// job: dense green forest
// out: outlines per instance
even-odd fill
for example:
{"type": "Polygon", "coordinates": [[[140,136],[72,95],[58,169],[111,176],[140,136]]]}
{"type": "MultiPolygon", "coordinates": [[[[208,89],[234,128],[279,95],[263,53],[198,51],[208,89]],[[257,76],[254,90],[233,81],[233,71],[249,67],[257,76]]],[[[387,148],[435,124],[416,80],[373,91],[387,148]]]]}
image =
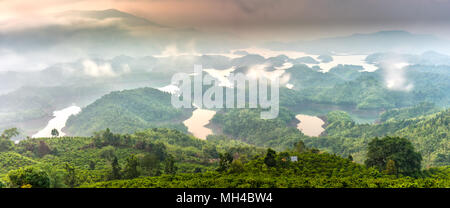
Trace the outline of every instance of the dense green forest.
{"type": "Polygon", "coordinates": [[[305,139],[305,143],[309,145],[342,155],[353,155],[355,161],[362,162],[365,157],[365,149],[371,138],[391,135],[400,136],[410,140],[418,151],[422,153],[424,159],[423,166],[429,166],[450,165],[449,155],[450,141],[449,135],[450,129],[450,109],[432,114],[409,119],[397,120],[392,120],[377,124],[357,124],[350,119],[347,113],[343,112],[332,112],[328,114],[329,120],[323,136],[316,138],[305,139]]]}
{"type": "Polygon", "coordinates": [[[384,112],[380,115],[380,122],[384,122],[390,120],[401,120],[408,119],[420,116],[431,114],[436,112],[440,109],[437,107],[432,103],[423,102],[425,103],[420,103],[419,105],[408,107],[391,109],[384,112]]]}
{"type": "Polygon", "coordinates": [[[216,130],[229,136],[257,146],[270,147],[280,151],[290,147],[298,140],[303,140],[308,147],[315,147],[329,152],[338,154],[344,157],[352,155],[355,161],[360,163],[364,162],[367,145],[370,139],[391,135],[404,137],[411,141],[418,151],[423,154],[424,160],[423,165],[427,167],[434,166],[450,165],[449,154],[450,142],[449,138],[450,126],[450,110],[446,110],[435,113],[436,109],[428,104],[423,104],[409,108],[387,111],[382,114],[382,118],[387,118],[392,115],[396,116],[400,119],[389,119],[388,121],[375,124],[358,124],[353,121],[349,114],[343,111],[332,111],[325,116],[326,122],[325,132],[319,137],[309,137],[304,135],[291,124],[296,121],[293,114],[289,110],[283,109],[280,110],[280,115],[277,119],[269,120],[264,120],[259,118],[258,110],[243,109],[225,110],[216,114],[212,120],[213,125],[216,130]],[[424,115],[411,118],[405,115],[424,115]]]}
{"type": "Polygon", "coordinates": [[[290,83],[292,83],[296,92],[291,95],[291,104],[299,103],[306,100],[312,102],[346,105],[354,105],[360,109],[386,109],[411,106],[426,102],[434,103],[440,106],[448,107],[448,103],[450,103],[450,95],[448,90],[450,87],[450,77],[448,73],[448,68],[440,66],[430,66],[414,65],[407,68],[405,76],[415,87],[411,90],[391,90],[386,87],[384,70],[379,70],[372,72],[361,72],[362,68],[357,66],[347,65],[339,65],[333,68],[327,73],[323,73],[307,66],[303,64],[298,64],[286,70],[290,75],[290,83]]]}
{"type": "MultiPolygon", "coordinates": [[[[2,181],[9,181],[9,173],[14,170],[29,171],[44,171],[50,178],[50,187],[74,187],[82,184],[121,178],[124,173],[131,160],[139,163],[139,167],[133,167],[138,169],[139,175],[146,176],[160,175],[167,172],[179,172],[190,173],[216,169],[218,165],[218,159],[221,152],[235,153],[242,155],[242,160],[246,161],[255,155],[260,154],[265,150],[228,138],[219,136],[203,141],[176,130],[156,128],[158,129],[150,129],[132,134],[121,135],[112,133],[109,129],[99,132],[91,137],[61,137],[30,139],[24,140],[17,144],[10,142],[6,144],[2,143],[0,153],[0,177],[2,181]],[[65,180],[69,177],[74,181],[68,184],[65,180]],[[169,167],[176,162],[176,171],[175,166],[169,167]],[[116,174],[113,170],[118,170],[116,174]]],[[[2,137],[0,141],[6,141],[12,135],[7,132],[2,137]]],[[[17,130],[13,129],[7,131],[14,132],[17,130]]],[[[123,176],[127,178],[132,176],[123,176]]]]}
{"type": "Polygon", "coordinates": [[[116,180],[84,185],[80,187],[101,188],[141,188],[145,187],[160,188],[205,188],[209,187],[220,188],[414,188],[449,187],[449,168],[437,168],[424,171],[424,176],[418,177],[399,176],[382,173],[373,168],[367,168],[352,162],[351,160],[342,158],[328,154],[282,152],[275,155],[276,163],[269,165],[264,162],[266,157],[259,157],[245,164],[238,162],[238,160],[234,160],[226,172],[211,171],[197,174],[187,173],[172,175],[165,175],[154,177],[143,177],[135,179],[123,180],[116,180]],[[297,156],[299,162],[293,162],[282,159],[293,155],[297,156]]]}
{"type": "MultiPolygon", "coordinates": [[[[107,129],[97,133],[91,137],[61,137],[32,139],[24,140],[17,144],[12,143],[2,144],[0,155],[0,187],[176,187],[450,187],[449,167],[431,168],[421,169],[421,155],[407,139],[401,138],[385,137],[381,139],[372,139],[368,148],[368,158],[364,164],[355,163],[351,156],[346,158],[305,146],[302,140],[296,140],[291,147],[279,152],[270,149],[262,148],[222,136],[211,136],[206,140],[199,140],[180,131],[162,128],[154,128],[132,134],[115,134],[107,129]],[[379,152],[380,148],[387,151],[379,152]]],[[[2,141],[15,134],[17,130],[11,129],[2,134],[2,141]]]]}
{"type": "MultiPolygon", "coordinates": [[[[223,134],[231,138],[260,147],[271,148],[280,151],[290,147],[298,140],[303,140],[308,147],[316,148],[345,157],[352,155],[355,161],[362,163],[365,159],[365,153],[369,140],[375,137],[390,136],[400,136],[409,139],[423,156],[423,167],[450,165],[449,154],[450,142],[448,137],[449,131],[449,110],[443,110],[439,107],[429,102],[423,102],[410,107],[388,109],[381,113],[377,123],[356,123],[349,113],[342,111],[330,111],[321,117],[326,121],[325,130],[320,137],[309,137],[302,134],[296,127],[297,121],[294,114],[296,102],[300,95],[295,90],[282,89],[280,96],[281,104],[279,116],[275,119],[269,120],[259,119],[261,109],[226,109],[218,110],[210,125],[217,135],[223,134]]],[[[110,93],[83,109],[82,113],[70,118],[64,130],[73,135],[91,135],[95,132],[108,128],[115,133],[131,133],[155,127],[168,127],[186,132],[186,128],[181,122],[192,114],[191,110],[181,110],[173,108],[170,104],[170,95],[151,88],[136,89],[110,93]]]]}
{"type": "Polygon", "coordinates": [[[187,131],[182,122],[192,115],[192,109],[177,109],[171,106],[171,95],[156,89],[150,88],[138,88],[140,89],[117,91],[105,95],[93,103],[82,109],[81,113],[70,118],[67,122],[65,130],[72,135],[91,135],[95,132],[109,128],[114,132],[119,133],[132,133],[136,131],[154,127],[169,127],[184,131],[187,131]]]}
{"type": "MultiPolygon", "coordinates": [[[[431,67],[428,72],[419,66],[412,66],[408,74],[416,87],[410,91],[393,91],[386,88],[381,72],[360,72],[361,68],[356,66],[339,65],[325,74],[302,64],[298,64],[289,69],[294,89],[280,88],[280,114],[276,119],[266,120],[260,118],[261,109],[213,109],[217,112],[208,126],[215,132],[205,140],[200,140],[188,134],[182,122],[192,115],[192,109],[176,109],[171,106],[171,95],[152,88],[141,88],[110,93],[83,108],[82,112],[69,118],[63,131],[76,137],[28,138],[15,144],[10,139],[19,135],[16,128],[5,130],[0,139],[0,187],[255,187],[449,187],[450,167],[449,147],[450,111],[446,105],[448,101],[448,76],[438,67],[431,67]],[[296,128],[299,121],[294,117],[300,112],[310,112],[324,120],[325,131],[318,137],[308,137],[296,128]],[[354,111],[375,112],[374,123],[359,122],[355,120],[354,111]]],[[[284,57],[277,57],[270,60],[275,63],[284,57]]],[[[301,63],[309,61],[300,58],[301,63]]],[[[241,59],[245,63],[252,60],[241,59]]]]}
{"type": "MultiPolygon", "coordinates": [[[[361,111],[386,112],[378,119],[383,122],[395,117],[397,120],[411,118],[436,112],[442,108],[447,108],[450,101],[448,67],[440,66],[434,66],[410,65],[405,68],[405,77],[414,87],[410,90],[393,90],[386,87],[385,72],[381,69],[374,72],[362,72],[361,66],[345,65],[338,65],[326,73],[321,72],[314,68],[308,67],[301,61],[289,60],[295,64],[285,72],[290,76],[289,83],[293,85],[293,89],[280,88],[280,105],[294,112],[310,110],[313,115],[323,114],[323,109],[334,109],[338,107],[346,112],[355,111],[361,111]],[[397,111],[406,108],[413,108],[408,110],[397,111]]],[[[84,136],[91,136],[93,132],[108,128],[117,133],[132,133],[137,130],[141,130],[154,127],[167,127],[186,130],[181,121],[191,116],[191,111],[172,108],[170,104],[170,95],[151,88],[140,88],[131,90],[118,91],[105,95],[91,104],[86,106],[79,115],[73,116],[68,120],[65,131],[71,135],[84,136]]],[[[273,67],[282,65],[286,60],[287,56],[279,56],[266,59],[258,55],[250,54],[240,58],[233,59],[231,65],[239,66],[235,72],[247,72],[249,64],[267,63],[273,67]]],[[[373,113],[365,119],[358,119],[351,115],[356,122],[377,120],[378,115],[373,113]]],[[[368,59],[373,61],[373,57],[368,59]]],[[[207,85],[203,89],[207,89],[207,85]]]]}
{"type": "Polygon", "coordinates": [[[279,116],[275,119],[266,120],[260,118],[260,109],[239,109],[225,110],[218,113],[213,117],[212,122],[213,126],[215,127],[223,133],[233,138],[255,145],[265,147],[270,147],[279,150],[281,150],[292,145],[299,140],[305,137],[301,132],[292,125],[295,119],[295,114],[284,108],[280,108],[279,116]]]}

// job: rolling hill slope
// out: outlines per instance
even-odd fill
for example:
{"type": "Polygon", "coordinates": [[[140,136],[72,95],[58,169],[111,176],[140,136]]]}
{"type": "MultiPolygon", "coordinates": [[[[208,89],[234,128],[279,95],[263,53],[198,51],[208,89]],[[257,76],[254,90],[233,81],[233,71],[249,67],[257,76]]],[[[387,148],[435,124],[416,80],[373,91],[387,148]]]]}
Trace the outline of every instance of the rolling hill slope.
{"type": "Polygon", "coordinates": [[[132,133],[138,130],[156,127],[170,127],[185,131],[186,127],[181,122],[190,117],[192,113],[192,109],[177,109],[172,107],[170,94],[151,88],[139,88],[139,89],[119,91],[113,92],[102,97],[93,103],[82,109],[81,113],[75,116],[70,117],[64,130],[71,135],[91,135],[95,132],[109,128],[112,132],[121,133],[132,133]]]}

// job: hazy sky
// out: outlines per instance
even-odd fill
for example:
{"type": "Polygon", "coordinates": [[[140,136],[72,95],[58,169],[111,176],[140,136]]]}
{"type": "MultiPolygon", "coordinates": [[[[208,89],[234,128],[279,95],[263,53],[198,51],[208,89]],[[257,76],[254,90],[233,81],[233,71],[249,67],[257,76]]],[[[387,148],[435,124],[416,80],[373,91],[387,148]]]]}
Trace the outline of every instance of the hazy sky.
{"type": "Polygon", "coordinates": [[[234,40],[239,40],[243,43],[255,45],[269,41],[281,41],[285,42],[348,35],[356,33],[369,33],[384,30],[406,30],[414,33],[431,34],[450,41],[450,0],[94,0],[0,0],[0,70],[31,70],[44,68],[55,62],[62,62],[94,54],[100,54],[107,57],[126,51],[128,55],[139,54],[150,54],[173,48],[186,51],[195,51],[196,47],[203,49],[213,48],[219,50],[222,46],[233,47],[234,40]],[[153,22],[171,27],[148,27],[130,26],[112,18],[103,19],[70,17],[55,14],[71,10],[105,10],[115,9],[148,19],[153,22]]]}
{"type": "Polygon", "coordinates": [[[87,0],[0,0],[0,24],[3,28],[15,26],[30,26],[46,23],[49,14],[69,10],[100,10],[114,8],[140,16],[161,24],[179,27],[192,27],[205,30],[234,32],[246,36],[270,37],[274,34],[281,34],[302,39],[307,39],[328,36],[350,34],[356,32],[371,32],[379,30],[396,29],[404,29],[413,32],[430,33],[445,37],[450,37],[450,0],[99,0],[95,1],[87,0]]]}

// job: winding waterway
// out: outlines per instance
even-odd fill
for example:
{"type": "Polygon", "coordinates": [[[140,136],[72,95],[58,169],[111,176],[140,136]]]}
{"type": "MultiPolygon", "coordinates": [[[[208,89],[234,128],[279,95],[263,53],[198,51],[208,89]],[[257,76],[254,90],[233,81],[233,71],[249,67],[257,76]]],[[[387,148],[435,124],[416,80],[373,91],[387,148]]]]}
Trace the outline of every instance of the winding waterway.
{"type": "Polygon", "coordinates": [[[62,128],[64,128],[67,120],[71,115],[75,115],[81,112],[81,108],[77,106],[73,105],[73,106],[68,107],[58,111],[54,111],[53,114],[54,118],[52,118],[44,128],[32,136],[33,138],[44,137],[52,137],[51,132],[53,129],[57,129],[59,133],[59,136],[64,136],[65,134],[66,133],[62,132],[62,128]]]}
{"type": "Polygon", "coordinates": [[[205,140],[207,136],[213,134],[212,130],[206,127],[205,127],[210,121],[212,119],[216,112],[215,111],[197,108],[198,109],[194,110],[192,116],[188,119],[183,122],[183,123],[188,129],[188,131],[196,137],[205,140]]]}
{"type": "Polygon", "coordinates": [[[315,116],[311,116],[302,114],[298,114],[295,118],[301,122],[297,124],[297,129],[298,129],[304,134],[308,136],[315,137],[319,136],[325,129],[322,127],[325,123],[323,120],[315,116]]]}

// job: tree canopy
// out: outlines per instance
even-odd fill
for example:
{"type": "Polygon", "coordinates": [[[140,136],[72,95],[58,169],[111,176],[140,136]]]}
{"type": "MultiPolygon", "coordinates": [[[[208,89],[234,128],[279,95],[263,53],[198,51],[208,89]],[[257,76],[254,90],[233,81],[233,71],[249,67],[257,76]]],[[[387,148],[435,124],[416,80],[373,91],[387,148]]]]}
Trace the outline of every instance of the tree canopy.
{"type": "Polygon", "coordinates": [[[394,171],[394,167],[398,173],[407,175],[411,175],[415,174],[419,172],[421,168],[421,162],[422,158],[420,153],[415,152],[414,148],[410,141],[404,138],[396,137],[385,137],[381,139],[376,138],[369,142],[368,146],[367,159],[365,162],[366,165],[370,167],[375,167],[381,171],[386,170],[390,172],[394,171]]]}

